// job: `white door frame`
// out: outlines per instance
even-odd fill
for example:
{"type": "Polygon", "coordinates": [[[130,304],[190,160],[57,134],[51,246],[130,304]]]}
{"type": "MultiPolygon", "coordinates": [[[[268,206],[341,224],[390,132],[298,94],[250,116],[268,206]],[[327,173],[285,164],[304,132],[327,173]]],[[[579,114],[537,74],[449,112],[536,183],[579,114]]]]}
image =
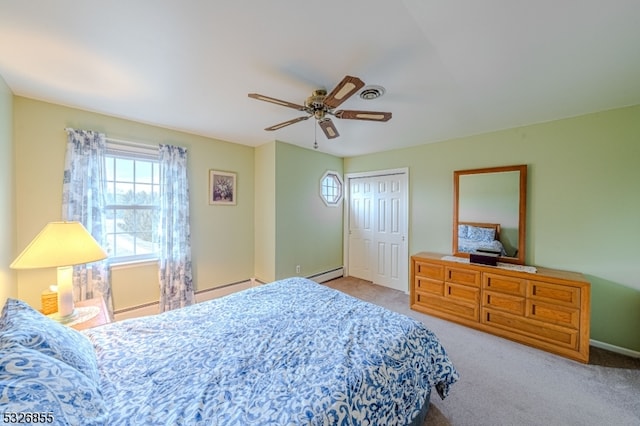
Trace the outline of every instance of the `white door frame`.
{"type": "MultiPolygon", "coordinates": [[[[409,260],[409,232],[408,234],[409,222],[409,167],[401,168],[372,171],[364,172],[350,173],[344,174],[344,185],[343,216],[343,262],[345,275],[347,275],[349,270],[349,229],[350,207],[350,179],[394,175],[405,175],[406,183],[403,196],[404,204],[405,218],[404,222],[405,228],[402,233],[406,236],[403,250],[405,251],[405,258],[409,260]]],[[[407,288],[404,292],[409,293],[408,279],[409,281],[409,264],[408,260],[404,266],[403,276],[407,277],[407,288]]]]}

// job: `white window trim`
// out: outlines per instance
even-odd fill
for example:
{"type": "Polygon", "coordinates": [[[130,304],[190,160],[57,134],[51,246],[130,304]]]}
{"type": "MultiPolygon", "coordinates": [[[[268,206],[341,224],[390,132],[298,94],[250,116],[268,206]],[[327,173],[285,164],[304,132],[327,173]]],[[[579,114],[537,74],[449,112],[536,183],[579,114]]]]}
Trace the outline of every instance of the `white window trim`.
{"type": "Polygon", "coordinates": [[[331,207],[336,207],[340,205],[344,197],[344,185],[343,180],[339,173],[335,171],[331,170],[327,170],[322,176],[320,180],[319,193],[320,197],[326,206],[331,207]],[[338,199],[334,202],[329,202],[325,197],[323,193],[323,181],[329,176],[333,176],[338,181],[339,189],[339,194],[338,199]]]}
{"type": "MultiPolygon", "coordinates": [[[[112,156],[116,155],[122,157],[126,157],[130,156],[134,159],[141,159],[158,160],[158,145],[141,143],[115,139],[106,137],[106,154],[112,156]]],[[[150,254],[144,254],[124,256],[113,257],[112,265],[124,265],[136,263],[149,262],[157,261],[159,258],[159,253],[152,253],[150,254]]]]}

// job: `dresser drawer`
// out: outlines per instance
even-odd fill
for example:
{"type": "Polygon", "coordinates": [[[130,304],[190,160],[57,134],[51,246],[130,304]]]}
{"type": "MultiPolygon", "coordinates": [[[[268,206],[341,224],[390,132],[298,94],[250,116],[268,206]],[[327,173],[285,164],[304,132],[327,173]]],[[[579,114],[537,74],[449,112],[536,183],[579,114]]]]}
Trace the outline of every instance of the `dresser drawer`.
{"type": "Polygon", "coordinates": [[[480,289],[480,283],[481,273],[478,271],[468,269],[464,269],[453,267],[445,267],[445,281],[458,284],[462,284],[476,287],[480,289]]]}
{"type": "Polygon", "coordinates": [[[417,291],[425,292],[439,295],[440,296],[444,296],[444,281],[437,281],[430,279],[420,277],[416,276],[414,285],[417,291]]]}
{"type": "Polygon", "coordinates": [[[418,305],[426,306],[430,306],[432,303],[432,299],[435,295],[420,292],[416,292],[415,295],[415,303],[418,305]]]}
{"type": "Polygon", "coordinates": [[[444,280],[444,266],[439,264],[427,263],[419,261],[414,261],[414,274],[422,277],[429,278],[436,280],[444,280]]]}
{"type": "Polygon", "coordinates": [[[566,307],[534,300],[527,300],[527,317],[551,323],[570,327],[575,329],[579,329],[580,311],[576,308],[566,307]]]}
{"type": "Polygon", "coordinates": [[[480,289],[473,287],[465,285],[460,285],[446,282],[444,284],[445,294],[445,298],[451,298],[467,302],[473,303],[477,305],[479,302],[480,289]]]}
{"type": "Polygon", "coordinates": [[[485,290],[483,292],[483,306],[511,313],[517,315],[524,316],[526,303],[524,297],[511,295],[498,292],[494,292],[485,290]]]}
{"type": "Polygon", "coordinates": [[[461,319],[470,320],[477,323],[479,319],[479,304],[462,300],[458,300],[446,297],[442,298],[437,296],[430,297],[427,305],[432,309],[436,310],[461,319]]]}
{"type": "Polygon", "coordinates": [[[551,343],[560,347],[571,349],[578,349],[578,331],[574,329],[557,326],[539,321],[534,321],[518,316],[486,308],[483,308],[481,322],[504,330],[508,332],[517,333],[551,343]]]}
{"type": "Polygon", "coordinates": [[[527,280],[489,273],[483,273],[483,288],[504,293],[520,296],[524,296],[526,294],[527,280]]]}
{"type": "Polygon", "coordinates": [[[576,307],[580,307],[580,289],[577,287],[549,283],[536,281],[528,281],[527,294],[528,298],[567,306],[576,307]]]}

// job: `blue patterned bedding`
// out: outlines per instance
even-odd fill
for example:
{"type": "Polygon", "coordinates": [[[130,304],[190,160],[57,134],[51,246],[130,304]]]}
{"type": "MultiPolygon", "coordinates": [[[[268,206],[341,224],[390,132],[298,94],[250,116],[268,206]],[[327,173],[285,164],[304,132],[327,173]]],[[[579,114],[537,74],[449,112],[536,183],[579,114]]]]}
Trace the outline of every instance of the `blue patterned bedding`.
{"type": "Polygon", "coordinates": [[[478,250],[483,248],[487,249],[491,249],[499,252],[501,256],[506,256],[506,251],[503,245],[500,241],[496,240],[486,241],[479,241],[461,238],[458,238],[458,252],[463,253],[472,253],[478,250]]]}
{"type": "Polygon", "coordinates": [[[0,327],[0,403],[15,411],[44,411],[53,413],[57,424],[76,424],[79,417],[84,425],[408,425],[421,413],[433,387],[443,399],[459,376],[437,338],[419,322],[302,278],[290,278],[159,315],[116,322],[80,333],[59,325],[16,301],[14,311],[26,314],[28,323],[38,322],[28,336],[21,329],[15,313],[9,312],[0,327]],[[82,344],[81,356],[70,355],[69,343],[78,336],[94,346],[82,344]]]}
{"type": "Polygon", "coordinates": [[[196,424],[243,425],[408,424],[420,410],[432,387],[436,386],[442,397],[446,396],[457,375],[444,350],[434,335],[418,322],[302,278],[292,278],[152,317],[129,320],[90,330],[86,334],[94,344],[103,381],[102,391],[105,399],[111,402],[109,424],[196,424]]]}
{"type": "Polygon", "coordinates": [[[501,256],[506,256],[506,251],[502,243],[497,239],[496,230],[494,227],[489,227],[475,226],[467,224],[458,224],[458,252],[463,253],[472,253],[481,248],[488,249],[499,252],[501,256]]]}

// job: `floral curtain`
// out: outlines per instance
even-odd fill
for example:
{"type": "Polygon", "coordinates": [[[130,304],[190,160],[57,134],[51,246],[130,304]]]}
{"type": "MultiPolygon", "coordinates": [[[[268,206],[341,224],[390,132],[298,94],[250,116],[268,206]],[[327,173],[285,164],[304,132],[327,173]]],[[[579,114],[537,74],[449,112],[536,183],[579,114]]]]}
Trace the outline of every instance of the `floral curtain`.
{"type": "Polygon", "coordinates": [[[189,192],[187,176],[187,152],[184,148],[168,145],[160,145],[159,151],[161,187],[159,201],[160,208],[159,225],[157,229],[160,247],[159,277],[160,287],[160,311],[163,312],[195,303],[192,275],[189,215],[189,192]]]}
{"type": "MultiPolygon", "coordinates": [[[[68,221],[77,221],[83,224],[96,241],[106,250],[107,245],[106,230],[106,217],[104,209],[105,201],[105,161],[106,139],[104,134],[92,131],[67,128],[67,143],[63,182],[62,219],[68,221]]],[[[73,280],[73,292],[75,301],[90,299],[97,297],[103,297],[110,314],[113,315],[113,308],[108,259],[101,261],[74,267],[73,280]]]]}

